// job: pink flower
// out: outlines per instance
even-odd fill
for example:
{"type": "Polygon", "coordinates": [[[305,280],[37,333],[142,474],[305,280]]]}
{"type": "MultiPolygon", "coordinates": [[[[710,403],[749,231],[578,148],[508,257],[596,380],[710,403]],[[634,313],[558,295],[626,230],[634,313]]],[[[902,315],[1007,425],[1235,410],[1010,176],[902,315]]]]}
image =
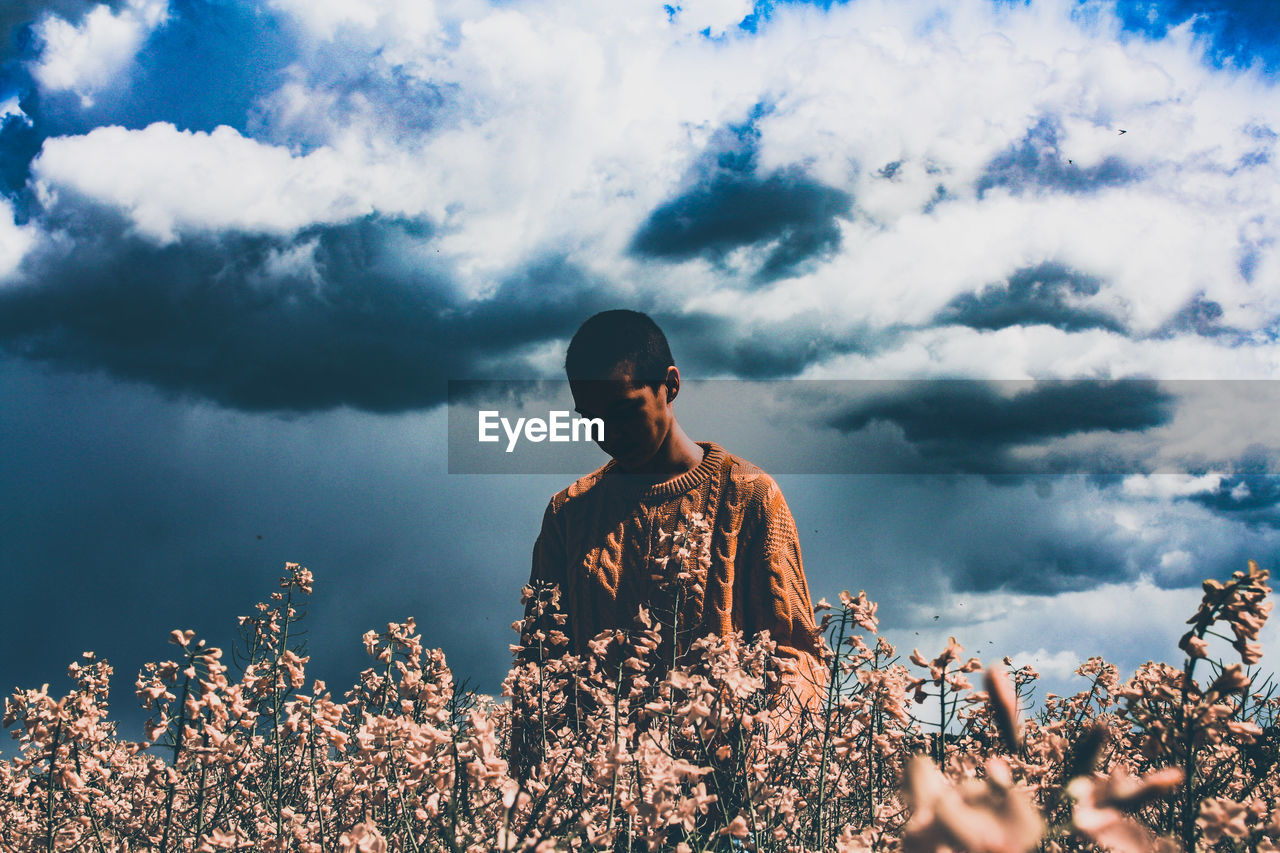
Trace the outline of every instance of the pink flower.
{"type": "Polygon", "coordinates": [[[386,853],[388,848],[387,843],[372,820],[367,820],[354,826],[347,832],[341,834],[339,838],[339,848],[342,853],[386,853]]]}
{"type": "Polygon", "coordinates": [[[988,702],[994,719],[1005,741],[1007,748],[1012,751],[1018,749],[1021,743],[1021,729],[1018,717],[1017,697],[1012,684],[1005,670],[998,665],[993,665],[988,669],[986,680],[989,698],[988,702]]]}
{"type": "Polygon", "coordinates": [[[1197,822],[1204,836],[1204,840],[1210,844],[1215,844],[1224,838],[1239,840],[1247,839],[1250,833],[1248,821],[1250,815],[1245,805],[1226,798],[1210,797],[1201,802],[1197,822]]]}
{"type": "Polygon", "coordinates": [[[746,820],[742,815],[738,815],[723,829],[721,830],[720,834],[727,834],[735,838],[744,839],[750,834],[749,826],[746,820]]]}
{"type": "Polygon", "coordinates": [[[1039,843],[1043,830],[1043,823],[1030,798],[1025,791],[1013,785],[1008,766],[1000,759],[989,759],[986,779],[969,779],[956,787],[926,758],[915,755],[906,767],[906,796],[913,812],[901,838],[905,853],[938,853],[944,850],[963,850],[969,853],[1026,853],[1039,843]]]}
{"type": "Polygon", "coordinates": [[[1180,643],[1180,647],[1184,649],[1190,657],[1204,659],[1208,657],[1208,642],[1201,637],[1197,636],[1192,632],[1188,632],[1180,643]]]}
{"type": "Polygon", "coordinates": [[[1183,775],[1178,768],[1165,768],[1135,780],[1123,767],[1119,767],[1107,777],[1096,774],[1078,777],[1069,783],[1067,791],[1075,801],[1072,820],[1076,828],[1098,844],[1120,853],[1150,853],[1154,840],[1151,832],[1124,813],[1154,799],[1164,797],[1175,791],[1182,781],[1183,775]]]}

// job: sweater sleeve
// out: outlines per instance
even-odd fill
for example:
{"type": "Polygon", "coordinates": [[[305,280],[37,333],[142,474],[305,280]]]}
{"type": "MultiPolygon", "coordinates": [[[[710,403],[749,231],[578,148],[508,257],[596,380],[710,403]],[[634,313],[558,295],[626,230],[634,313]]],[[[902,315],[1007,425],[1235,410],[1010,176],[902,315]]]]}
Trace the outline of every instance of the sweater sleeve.
{"type": "Polygon", "coordinates": [[[811,709],[816,709],[827,683],[827,673],[820,650],[818,632],[802,563],[797,530],[791,512],[777,484],[768,480],[752,535],[746,545],[744,569],[749,573],[748,583],[749,597],[748,607],[755,630],[768,629],[777,646],[776,653],[783,670],[775,690],[779,694],[792,689],[800,702],[811,709]]]}

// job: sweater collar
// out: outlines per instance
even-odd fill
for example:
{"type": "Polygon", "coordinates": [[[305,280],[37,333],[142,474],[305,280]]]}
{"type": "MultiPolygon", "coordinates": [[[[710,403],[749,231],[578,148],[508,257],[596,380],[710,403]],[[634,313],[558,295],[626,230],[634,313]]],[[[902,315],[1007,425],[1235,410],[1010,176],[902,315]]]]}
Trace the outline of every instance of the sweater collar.
{"type": "MultiPolygon", "coordinates": [[[[663,500],[688,492],[710,479],[721,466],[726,456],[726,451],[715,442],[696,442],[704,451],[702,460],[698,465],[688,471],[669,480],[645,487],[639,498],[644,501],[663,500]]],[[[622,481],[628,476],[616,471],[614,462],[610,460],[601,473],[611,473],[622,481]]]]}

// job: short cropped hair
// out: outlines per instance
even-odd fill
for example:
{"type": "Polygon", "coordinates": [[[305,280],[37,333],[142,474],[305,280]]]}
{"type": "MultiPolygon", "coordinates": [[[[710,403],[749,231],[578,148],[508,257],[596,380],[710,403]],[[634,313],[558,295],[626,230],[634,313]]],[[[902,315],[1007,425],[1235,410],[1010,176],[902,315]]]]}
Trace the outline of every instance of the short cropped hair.
{"type": "Polygon", "coordinates": [[[616,308],[593,315],[581,325],[570,341],[565,360],[566,374],[571,381],[605,379],[620,365],[629,365],[633,381],[648,385],[661,384],[665,379],[667,370],[674,362],[666,336],[649,316],[641,312],[616,308]]]}

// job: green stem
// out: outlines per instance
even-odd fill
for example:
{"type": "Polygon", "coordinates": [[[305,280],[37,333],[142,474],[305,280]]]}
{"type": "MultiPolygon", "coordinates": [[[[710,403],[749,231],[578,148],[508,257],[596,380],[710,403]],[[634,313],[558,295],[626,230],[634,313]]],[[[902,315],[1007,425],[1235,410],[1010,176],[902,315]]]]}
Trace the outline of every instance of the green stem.
{"type": "Polygon", "coordinates": [[[46,812],[46,846],[49,853],[54,853],[54,794],[55,772],[57,761],[57,753],[63,721],[59,720],[54,733],[53,741],[50,748],[49,763],[46,784],[47,793],[46,812]]]}
{"type": "Polygon", "coordinates": [[[947,720],[946,697],[946,668],[945,663],[937,683],[939,687],[940,713],[939,733],[937,743],[936,759],[940,769],[944,768],[945,762],[945,736],[947,720]]]}
{"type": "Polygon", "coordinates": [[[325,835],[323,809],[321,804],[317,774],[316,741],[316,733],[314,707],[312,703],[308,703],[308,713],[310,720],[308,746],[310,761],[310,775],[313,789],[312,794],[314,801],[317,824],[319,828],[319,841],[321,853],[325,853],[325,835]]]}
{"type": "MultiPolygon", "coordinates": [[[[616,750],[619,730],[619,720],[620,698],[622,682],[622,667],[619,663],[615,685],[613,711],[613,721],[612,744],[616,750]]],[[[612,775],[610,798],[608,831],[612,837],[615,825],[615,814],[617,799],[618,777],[618,768],[615,763],[612,775]]]]}
{"type": "Polygon", "coordinates": [[[822,849],[824,841],[822,817],[825,803],[826,785],[826,772],[830,735],[830,718],[839,668],[840,650],[843,646],[848,617],[848,611],[841,613],[836,651],[833,656],[826,700],[826,723],[824,727],[819,774],[819,786],[817,808],[814,819],[814,831],[816,835],[816,847],[822,849]]]}
{"type": "MultiPolygon", "coordinates": [[[[174,734],[172,766],[172,771],[177,778],[179,762],[185,735],[186,710],[185,706],[190,690],[190,676],[185,676],[181,696],[178,703],[178,711],[177,724],[174,734]]],[[[175,781],[169,784],[166,799],[166,807],[165,828],[162,836],[161,851],[166,851],[168,847],[168,841],[172,827],[173,807],[178,782],[176,778],[175,781]]],[[[188,652],[188,668],[194,667],[194,655],[188,652]]]]}
{"type": "MultiPolygon", "coordinates": [[[[96,812],[90,803],[86,803],[86,811],[90,819],[98,849],[102,853],[106,853],[102,839],[98,822],[96,812]]],[[[77,774],[81,776],[83,772],[79,756],[79,749],[78,745],[73,744],[73,758],[77,774]]]]}
{"type": "MultiPolygon", "coordinates": [[[[203,823],[205,792],[208,764],[207,753],[202,759],[197,795],[196,818],[196,830],[195,835],[198,840],[203,834],[203,823]]],[[[202,736],[202,747],[207,750],[209,741],[208,734],[206,730],[202,736]]]]}
{"type": "Polygon", "coordinates": [[[279,721],[283,701],[288,689],[280,684],[280,659],[288,649],[288,638],[292,615],[291,606],[293,588],[290,584],[284,604],[284,617],[280,645],[276,652],[273,667],[273,695],[272,736],[274,741],[273,764],[273,781],[275,792],[274,802],[275,810],[276,836],[278,842],[284,835],[283,816],[282,748],[279,721]]]}

